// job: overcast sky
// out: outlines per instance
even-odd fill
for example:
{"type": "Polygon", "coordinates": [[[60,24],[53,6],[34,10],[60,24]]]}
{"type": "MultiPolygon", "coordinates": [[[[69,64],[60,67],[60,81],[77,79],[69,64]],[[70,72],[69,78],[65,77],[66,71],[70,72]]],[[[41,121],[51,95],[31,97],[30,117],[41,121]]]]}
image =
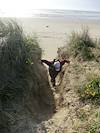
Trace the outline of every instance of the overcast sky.
{"type": "Polygon", "coordinates": [[[0,0],[0,9],[12,8],[16,8],[16,9],[20,8],[24,9],[22,8],[26,9],[24,8],[29,9],[43,8],[50,9],[70,9],[85,10],[99,10],[100,12],[100,0],[0,0]]]}
{"type": "Polygon", "coordinates": [[[65,9],[80,10],[95,11],[100,11],[100,0],[0,0],[0,13],[5,13],[6,11],[6,14],[13,14],[11,15],[17,14],[14,16],[19,15],[20,15],[26,12],[27,11],[31,11],[33,9],[65,9]]]}

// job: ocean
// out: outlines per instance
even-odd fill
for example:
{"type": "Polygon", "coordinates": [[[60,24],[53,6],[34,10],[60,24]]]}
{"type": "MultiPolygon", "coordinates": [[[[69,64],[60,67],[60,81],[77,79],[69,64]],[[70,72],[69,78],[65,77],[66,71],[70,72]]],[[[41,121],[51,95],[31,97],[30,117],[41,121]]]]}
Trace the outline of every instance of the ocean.
{"type": "Polygon", "coordinates": [[[100,20],[100,12],[92,11],[83,11],[69,10],[60,10],[52,9],[54,10],[48,9],[40,9],[42,10],[38,9],[40,10],[34,10],[30,11],[30,15],[31,17],[40,18],[54,18],[58,19],[56,18],[60,19],[58,18],[67,19],[79,19],[82,20],[80,19],[85,20],[100,20]]]}
{"type": "Polygon", "coordinates": [[[16,11],[12,12],[12,10],[6,10],[4,11],[0,10],[0,17],[16,17],[14,18],[18,17],[17,18],[25,17],[32,18],[30,17],[35,18],[48,18],[53,19],[51,18],[55,19],[53,18],[60,19],[69,19],[67,20],[71,19],[74,20],[72,19],[76,20],[74,19],[85,20],[100,20],[100,12],[98,11],[99,12],[95,11],[87,11],[71,10],[67,10],[51,9],[32,9],[34,10],[30,9],[32,10],[23,10],[15,12],[16,11]]]}

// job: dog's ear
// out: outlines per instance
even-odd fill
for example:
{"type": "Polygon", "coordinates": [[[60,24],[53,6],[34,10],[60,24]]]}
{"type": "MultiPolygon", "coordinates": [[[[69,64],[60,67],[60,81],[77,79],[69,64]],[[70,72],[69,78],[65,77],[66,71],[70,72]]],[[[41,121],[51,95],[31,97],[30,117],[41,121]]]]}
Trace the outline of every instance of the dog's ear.
{"type": "Polygon", "coordinates": [[[57,60],[55,59],[52,61],[55,62],[57,60]]]}

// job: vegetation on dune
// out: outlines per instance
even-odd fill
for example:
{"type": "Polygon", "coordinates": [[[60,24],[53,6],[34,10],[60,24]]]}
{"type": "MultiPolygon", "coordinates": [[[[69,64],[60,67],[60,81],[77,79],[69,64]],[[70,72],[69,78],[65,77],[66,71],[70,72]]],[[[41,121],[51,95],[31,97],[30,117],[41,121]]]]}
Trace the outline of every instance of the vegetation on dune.
{"type": "Polygon", "coordinates": [[[71,54],[75,57],[78,57],[83,59],[84,60],[89,60],[93,58],[94,56],[92,53],[91,48],[95,47],[95,45],[92,39],[89,37],[88,30],[85,30],[81,33],[72,33],[72,36],[70,37],[69,44],[68,44],[70,47],[71,54]]]}
{"type": "Polygon", "coordinates": [[[97,97],[95,98],[100,98],[100,79],[95,79],[91,81],[83,86],[81,87],[83,88],[80,88],[79,92],[82,98],[92,98],[90,99],[97,97]]]}
{"type": "MultiPolygon", "coordinates": [[[[79,60],[87,61],[92,60],[99,58],[99,55],[97,57],[97,50],[99,46],[98,43],[99,45],[99,41],[96,41],[92,39],[89,35],[89,33],[88,29],[86,29],[82,30],[82,31],[78,33],[79,32],[72,32],[71,36],[69,37],[69,41],[67,43],[67,53],[69,56],[73,56],[73,57],[78,59],[79,60]]],[[[99,51],[98,53],[99,54],[99,51]]]]}
{"type": "Polygon", "coordinates": [[[71,36],[70,37],[68,43],[67,41],[67,46],[65,46],[61,48],[58,49],[58,56],[64,58],[62,57],[66,58],[71,57],[71,58],[74,63],[73,67],[73,71],[74,71],[78,74],[79,72],[79,76],[82,72],[84,77],[85,75],[85,84],[84,82],[80,85],[78,87],[78,92],[80,95],[80,97],[89,98],[94,99],[95,97],[99,99],[100,95],[100,76],[98,76],[100,72],[99,71],[99,65],[96,64],[96,62],[99,63],[100,59],[100,41],[99,39],[95,40],[90,37],[88,29],[85,29],[80,32],[72,32],[71,36]],[[88,68],[90,72],[89,73],[91,74],[89,74],[91,78],[89,79],[87,79],[87,74],[86,72],[88,68]],[[86,64],[82,66],[82,64],[78,61],[83,61],[83,65],[84,64],[86,60],[86,64]],[[94,72],[92,72],[96,70],[98,70],[98,74],[96,73],[95,75],[94,72]],[[95,69],[93,70],[92,71],[92,66],[95,69]],[[93,63],[88,63],[92,61],[93,63]],[[76,62],[74,61],[75,59],[76,61],[76,62]]]}
{"type": "Polygon", "coordinates": [[[22,30],[17,24],[16,22],[4,22],[6,23],[0,22],[0,61],[0,97],[3,102],[6,101],[10,100],[15,99],[19,96],[21,97],[19,98],[24,98],[24,96],[23,92],[28,90],[28,84],[27,80],[28,76],[32,76],[32,71],[35,71],[34,68],[33,62],[38,59],[38,61],[41,57],[42,52],[40,46],[39,48],[38,42],[34,39],[28,38],[23,35],[22,30]]]}
{"type": "Polygon", "coordinates": [[[88,133],[99,133],[100,131],[100,118],[98,121],[91,124],[89,128],[88,126],[89,129],[87,129],[88,133]]]}
{"type": "Polygon", "coordinates": [[[71,61],[70,65],[68,67],[64,66],[63,71],[65,71],[64,75],[62,77],[63,79],[59,89],[61,93],[61,99],[62,103],[61,106],[62,106],[69,110],[70,114],[69,113],[70,117],[66,116],[68,118],[66,121],[69,119],[68,124],[72,119],[72,123],[71,129],[66,128],[66,132],[70,132],[70,129],[74,130],[74,131],[71,132],[84,133],[99,133],[100,131],[100,40],[98,39],[92,39],[89,34],[88,30],[84,30],[81,32],[73,32],[70,37],[66,45],[67,46],[62,47],[58,49],[58,55],[61,59],[70,57],[69,61],[71,61]],[[73,125],[75,119],[75,128],[73,125]]]}
{"type": "Polygon", "coordinates": [[[1,109],[0,116],[0,132],[14,132],[15,128],[16,128],[16,132],[20,133],[29,132],[34,132],[34,130],[30,128],[30,123],[33,124],[31,117],[33,118],[34,113],[37,114],[43,110],[43,113],[45,110],[44,120],[45,118],[46,112],[50,113],[53,112],[54,106],[54,100],[53,93],[50,88],[45,67],[41,64],[42,49],[39,46],[37,38],[33,37],[27,36],[23,33],[22,28],[14,21],[9,20],[1,21],[0,19],[0,111],[1,109]],[[22,126],[18,126],[18,123],[24,123],[20,125],[22,126]],[[12,124],[12,117],[14,122],[12,124]],[[26,126],[26,121],[24,120],[27,120],[27,124],[26,126]]]}

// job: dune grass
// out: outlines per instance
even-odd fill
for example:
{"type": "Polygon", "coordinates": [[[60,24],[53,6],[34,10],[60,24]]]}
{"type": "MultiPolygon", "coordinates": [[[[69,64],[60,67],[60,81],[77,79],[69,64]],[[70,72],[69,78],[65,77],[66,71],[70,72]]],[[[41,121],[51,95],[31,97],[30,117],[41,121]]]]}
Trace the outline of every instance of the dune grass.
{"type": "MultiPolygon", "coordinates": [[[[19,97],[23,100],[25,95],[25,91],[27,94],[29,87],[28,78],[34,77],[32,75],[36,66],[34,63],[40,60],[42,53],[42,51],[38,44],[37,40],[34,38],[30,37],[26,37],[23,33],[22,28],[14,21],[0,21],[0,98],[2,102],[3,105],[4,103],[8,104],[5,102],[18,99],[19,97]]],[[[35,75],[34,78],[36,78],[35,75]]]]}
{"type": "Polygon", "coordinates": [[[67,49],[67,54],[69,54],[69,56],[74,56],[72,57],[79,59],[77,60],[82,60],[86,61],[95,59],[95,54],[93,53],[93,49],[96,49],[97,43],[97,42],[90,37],[88,29],[83,29],[82,31],[78,32],[72,32],[71,36],[69,37],[69,41],[67,43],[67,47],[68,51],[67,49]]]}
{"type": "Polygon", "coordinates": [[[44,113],[43,118],[40,118],[38,122],[40,122],[44,119],[45,120],[49,118],[52,114],[54,109],[55,109],[55,105],[53,93],[51,89],[50,88],[48,79],[47,72],[44,66],[41,62],[42,50],[39,45],[37,38],[33,36],[26,36],[23,32],[22,28],[14,21],[6,19],[1,20],[3,21],[0,20],[0,132],[7,132],[5,133],[12,132],[18,132],[18,133],[34,131],[33,127],[30,126],[35,124],[32,123],[36,122],[37,117],[36,118],[34,117],[39,115],[36,114],[44,113]],[[49,114],[48,116],[47,118],[47,114],[49,114]]]}
{"type": "Polygon", "coordinates": [[[75,56],[73,57],[80,56],[85,60],[88,60],[92,58],[93,56],[93,55],[90,48],[95,46],[94,45],[94,44],[91,38],[89,37],[88,33],[89,32],[84,30],[83,32],[78,34],[79,33],[75,34],[77,33],[73,33],[70,39],[70,44],[68,45],[71,45],[71,49],[73,52],[71,53],[75,56]]]}

